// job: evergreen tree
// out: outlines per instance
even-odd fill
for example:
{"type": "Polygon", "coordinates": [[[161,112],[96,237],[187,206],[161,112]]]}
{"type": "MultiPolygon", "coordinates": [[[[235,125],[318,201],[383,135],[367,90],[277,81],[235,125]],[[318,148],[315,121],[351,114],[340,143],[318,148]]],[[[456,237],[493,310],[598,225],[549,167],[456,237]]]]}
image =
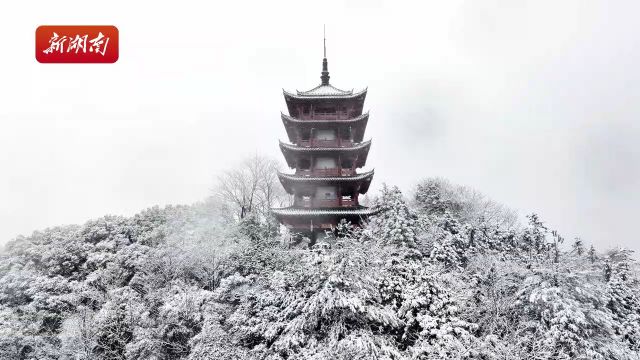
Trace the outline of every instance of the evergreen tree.
{"type": "Polygon", "coordinates": [[[573,251],[575,251],[578,256],[582,256],[584,252],[584,246],[583,242],[580,238],[576,237],[572,246],[573,247],[573,251]]]}
{"type": "Polygon", "coordinates": [[[582,242],[577,239],[566,252],[560,245],[563,239],[533,214],[523,229],[468,214],[486,214],[465,197],[459,215],[443,206],[427,215],[416,201],[415,208],[407,204],[398,188],[385,186],[374,205],[380,213],[361,229],[344,222],[339,223],[331,246],[289,250],[277,236],[264,216],[250,212],[240,221],[223,216],[215,204],[152,208],[131,217],[107,216],[80,225],[47,229],[9,242],[0,256],[0,358],[15,359],[287,359],[541,359],[638,359],[640,348],[640,288],[638,266],[630,251],[618,248],[598,258],[592,245],[583,257],[582,242]]]}
{"type": "Polygon", "coordinates": [[[401,192],[398,187],[394,186],[390,188],[384,183],[380,195],[374,202],[374,209],[379,213],[370,219],[371,227],[376,237],[384,243],[402,246],[414,247],[415,245],[418,222],[418,217],[408,206],[401,192]]]}
{"type": "Polygon", "coordinates": [[[545,252],[547,248],[546,237],[548,230],[547,228],[539,218],[537,214],[531,214],[527,216],[528,220],[528,225],[522,235],[522,246],[527,253],[530,259],[545,252]]]}
{"type": "Polygon", "coordinates": [[[588,252],[588,256],[591,263],[595,263],[595,262],[597,258],[596,251],[593,245],[591,245],[588,252]]]}
{"type": "Polygon", "coordinates": [[[442,263],[449,268],[461,268],[467,265],[467,250],[469,246],[465,229],[447,210],[439,221],[438,226],[441,230],[437,232],[436,238],[433,243],[433,247],[430,253],[431,258],[442,263]]]}
{"type": "Polygon", "coordinates": [[[431,178],[419,183],[415,192],[415,200],[419,208],[428,215],[435,216],[439,216],[443,215],[447,212],[458,215],[462,208],[462,204],[456,200],[452,193],[449,189],[450,185],[441,179],[435,179],[431,178]]]}

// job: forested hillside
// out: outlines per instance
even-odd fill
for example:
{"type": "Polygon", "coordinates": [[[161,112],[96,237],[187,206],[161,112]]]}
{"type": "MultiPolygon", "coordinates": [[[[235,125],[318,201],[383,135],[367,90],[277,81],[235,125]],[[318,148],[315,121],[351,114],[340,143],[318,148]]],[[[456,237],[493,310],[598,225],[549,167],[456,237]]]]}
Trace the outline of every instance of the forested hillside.
{"type": "Polygon", "coordinates": [[[513,212],[475,192],[435,178],[421,181],[413,192],[404,195],[395,187],[384,187],[370,204],[380,211],[364,228],[358,230],[341,223],[337,239],[321,241],[310,249],[305,242],[292,246],[267,213],[241,203],[239,217],[222,195],[195,205],[148,209],[132,217],[106,216],[81,225],[54,227],[8,242],[0,258],[0,359],[494,359],[640,359],[640,290],[637,265],[627,249],[594,249],[578,239],[564,239],[533,214],[521,225],[513,212]]]}

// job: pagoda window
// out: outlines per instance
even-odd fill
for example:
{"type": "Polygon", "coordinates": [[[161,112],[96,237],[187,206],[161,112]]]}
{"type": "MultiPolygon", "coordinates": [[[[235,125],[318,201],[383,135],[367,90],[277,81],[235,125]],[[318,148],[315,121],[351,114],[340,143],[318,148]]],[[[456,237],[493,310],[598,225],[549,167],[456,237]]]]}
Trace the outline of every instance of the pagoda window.
{"type": "Polygon", "coordinates": [[[331,129],[318,129],[316,133],[316,139],[321,140],[335,140],[336,136],[335,134],[335,130],[331,129]]]}
{"type": "Polygon", "coordinates": [[[331,169],[336,168],[336,160],[335,158],[323,157],[319,157],[316,159],[315,168],[318,169],[331,169]]]}
{"type": "Polygon", "coordinates": [[[327,200],[335,200],[337,199],[336,188],[337,187],[331,186],[319,186],[316,191],[316,199],[327,200]]]}

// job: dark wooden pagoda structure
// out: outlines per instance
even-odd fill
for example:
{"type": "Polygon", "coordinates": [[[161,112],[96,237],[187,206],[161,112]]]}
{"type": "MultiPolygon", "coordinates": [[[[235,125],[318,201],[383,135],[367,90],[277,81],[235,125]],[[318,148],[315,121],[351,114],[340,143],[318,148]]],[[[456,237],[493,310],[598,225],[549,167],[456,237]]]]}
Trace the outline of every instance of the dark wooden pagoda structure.
{"type": "Polygon", "coordinates": [[[293,93],[283,91],[289,114],[280,114],[290,143],[280,142],[280,147],[289,167],[296,170],[293,174],[278,173],[279,178],[286,191],[293,196],[293,205],[289,207],[272,209],[275,216],[295,234],[309,237],[313,245],[320,234],[335,230],[336,226],[341,219],[345,219],[355,225],[359,225],[367,217],[372,214],[372,210],[359,204],[358,195],[367,193],[374,171],[359,173],[355,170],[365,165],[372,141],[363,141],[369,114],[362,111],[367,91],[341,90],[330,84],[325,45],[321,77],[321,84],[310,90],[293,93]]]}

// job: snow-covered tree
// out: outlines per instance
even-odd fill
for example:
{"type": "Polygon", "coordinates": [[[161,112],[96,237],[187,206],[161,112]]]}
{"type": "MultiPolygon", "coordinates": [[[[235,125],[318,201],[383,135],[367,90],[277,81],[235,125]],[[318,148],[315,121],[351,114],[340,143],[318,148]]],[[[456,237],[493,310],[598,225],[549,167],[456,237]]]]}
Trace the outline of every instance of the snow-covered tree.
{"type": "Polygon", "coordinates": [[[526,251],[530,259],[532,259],[541,255],[548,249],[547,244],[547,237],[548,229],[540,219],[538,215],[534,213],[527,216],[529,222],[522,235],[521,239],[521,243],[524,251],[526,251]]]}
{"type": "Polygon", "coordinates": [[[436,231],[432,232],[433,240],[430,255],[431,258],[444,264],[450,268],[460,268],[466,266],[467,260],[467,251],[469,247],[468,230],[463,226],[447,211],[438,220],[436,227],[436,231]]]}
{"type": "Polygon", "coordinates": [[[407,203],[398,188],[385,186],[373,205],[379,211],[362,229],[341,221],[332,245],[301,249],[287,247],[255,206],[240,220],[226,216],[219,197],[189,206],[153,207],[131,217],[107,216],[79,225],[55,227],[16,238],[0,254],[0,359],[14,359],[384,359],[637,359],[640,352],[640,311],[638,265],[629,250],[616,249],[600,255],[592,245],[585,253],[580,240],[563,249],[561,235],[548,229],[536,215],[530,216],[526,227],[515,226],[490,200],[441,181],[424,184],[413,202],[407,203]]]}
{"type": "Polygon", "coordinates": [[[242,161],[239,165],[222,173],[218,178],[218,182],[213,195],[222,200],[221,204],[233,214],[239,220],[252,213],[261,218],[269,217],[271,207],[284,205],[288,201],[288,197],[281,186],[277,178],[277,172],[281,166],[276,160],[262,156],[256,155],[242,161]]]}
{"type": "Polygon", "coordinates": [[[410,209],[403,196],[399,188],[395,186],[389,187],[384,183],[380,196],[375,201],[373,207],[378,213],[370,219],[370,226],[374,236],[384,243],[411,247],[415,246],[418,222],[418,218],[414,211],[410,209]]]}
{"type": "Polygon", "coordinates": [[[430,178],[420,181],[414,190],[414,203],[418,211],[429,216],[442,216],[447,212],[452,216],[467,223],[476,225],[480,222],[483,222],[507,228],[514,227],[517,223],[517,214],[512,210],[488,198],[480,192],[469,187],[456,185],[442,178],[430,178]]]}

